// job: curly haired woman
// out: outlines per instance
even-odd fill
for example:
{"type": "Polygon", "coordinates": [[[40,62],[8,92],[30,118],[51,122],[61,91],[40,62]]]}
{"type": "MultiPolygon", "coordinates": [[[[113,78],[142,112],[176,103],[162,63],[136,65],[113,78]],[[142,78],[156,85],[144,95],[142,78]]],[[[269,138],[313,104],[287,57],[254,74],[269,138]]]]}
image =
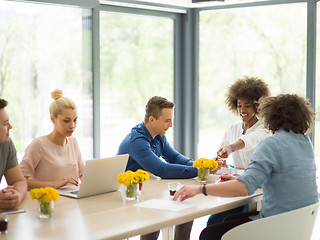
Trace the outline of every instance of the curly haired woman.
{"type": "Polygon", "coordinates": [[[258,118],[258,100],[262,97],[269,96],[269,89],[267,84],[262,80],[256,77],[250,77],[246,76],[238,80],[230,86],[226,95],[226,103],[229,109],[230,110],[241,118],[241,122],[230,126],[224,134],[219,150],[217,151],[217,155],[222,158],[227,158],[232,154],[234,167],[239,168],[246,169],[250,161],[250,157],[258,143],[264,138],[271,135],[271,134],[268,130],[264,128],[263,124],[258,118]]]}
{"type": "MultiPolygon", "coordinates": [[[[226,103],[229,109],[230,110],[241,118],[241,122],[232,125],[228,128],[223,137],[220,147],[216,155],[222,158],[227,158],[231,155],[233,159],[233,165],[237,168],[246,169],[250,162],[250,157],[261,140],[271,135],[271,132],[265,128],[262,122],[258,117],[258,100],[263,97],[269,96],[269,89],[267,84],[262,80],[256,77],[252,77],[244,76],[243,78],[239,79],[229,87],[226,97],[226,103]]],[[[248,209],[248,205],[236,208],[217,214],[210,216],[207,222],[207,225],[215,224],[223,221],[224,218],[228,215],[241,212],[246,212],[248,209]]]]}
{"type": "Polygon", "coordinates": [[[312,128],[315,117],[314,113],[309,102],[303,98],[296,95],[286,94],[282,94],[275,97],[269,97],[262,99],[259,108],[260,114],[264,121],[265,126],[274,134],[264,139],[259,143],[251,157],[251,161],[245,172],[237,178],[227,174],[223,175],[224,182],[217,184],[210,184],[206,186],[186,186],[180,189],[175,195],[173,199],[183,201],[202,192],[212,196],[227,197],[245,196],[253,194],[262,185],[263,193],[262,206],[260,212],[240,213],[228,216],[222,223],[210,225],[203,230],[200,236],[201,240],[209,239],[214,240],[221,239],[224,233],[233,228],[244,223],[257,219],[271,216],[304,207],[315,203],[319,201],[318,196],[316,178],[316,167],[313,147],[309,137],[305,134],[312,128]]]}

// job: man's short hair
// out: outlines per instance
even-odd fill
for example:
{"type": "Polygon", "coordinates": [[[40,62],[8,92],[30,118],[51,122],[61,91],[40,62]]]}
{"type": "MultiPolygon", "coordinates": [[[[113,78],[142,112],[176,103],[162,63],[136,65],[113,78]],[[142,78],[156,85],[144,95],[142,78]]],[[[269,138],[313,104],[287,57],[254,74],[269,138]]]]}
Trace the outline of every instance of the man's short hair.
{"type": "Polygon", "coordinates": [[[155,97],[150,98],[146,105],[145,112],[145,118],[144,122],[147,123],[149,122],[149,117],[152,116],[158,119],[162,113],[162,109],[167,108],[173,109],[175,105],[174,104],[174,103],[169,101],[165,98],[158,96],[153,96],[155,97]]]}
{"type": "Polygon", "coordinates": [[[5,108],[8,104],[9,103],[5,100],[0,98],[0,109],[1,109],[5,108]]]}

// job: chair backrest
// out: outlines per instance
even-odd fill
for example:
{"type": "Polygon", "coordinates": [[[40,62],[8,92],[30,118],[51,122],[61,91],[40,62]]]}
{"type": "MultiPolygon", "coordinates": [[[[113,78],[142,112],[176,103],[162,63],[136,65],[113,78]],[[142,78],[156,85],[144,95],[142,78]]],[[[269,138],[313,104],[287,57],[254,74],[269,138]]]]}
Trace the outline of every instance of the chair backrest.
{"type": "Polygon", "coordinates": [[[311,205],[298,209],[284,213],[268,217],[243,224],[236,227],[230,230],[223,235],[222,240],[238,240],[242,239],[251,240],[284,240],[288,239],[293,240],[308,240],[311,238],[312,232],[317,214],[318,213],[319,203],[316,203],[311,205]]]}

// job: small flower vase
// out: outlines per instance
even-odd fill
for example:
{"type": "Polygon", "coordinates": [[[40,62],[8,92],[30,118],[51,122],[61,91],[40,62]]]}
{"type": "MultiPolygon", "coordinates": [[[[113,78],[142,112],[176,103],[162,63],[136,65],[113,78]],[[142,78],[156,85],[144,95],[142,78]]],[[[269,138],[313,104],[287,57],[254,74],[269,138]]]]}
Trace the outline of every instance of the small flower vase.
{"type": "Polygon", "coordinates": [[[202,183],[207,183],[207,182],[209,178],[210,169],[206,168],[204,169],[198,169],[198,181],[202,183]]]}
{"type": "Polygon", "coordinates": [[[39,203],[39,217],[42,219],[46,218],[50,218],[53,214],[54,207],[54,203],[53,201],[47,202],[42,201],[38,201],[39,203]]]}
{"type": "Polygon", "coordinates": [[[137,183],[131,183],[128,187],[127,185],[125,190],[126,196],[126,200],[130,201],[131,200],[136,200],[138,198],[139,188],[139,184],[137,183]]]}

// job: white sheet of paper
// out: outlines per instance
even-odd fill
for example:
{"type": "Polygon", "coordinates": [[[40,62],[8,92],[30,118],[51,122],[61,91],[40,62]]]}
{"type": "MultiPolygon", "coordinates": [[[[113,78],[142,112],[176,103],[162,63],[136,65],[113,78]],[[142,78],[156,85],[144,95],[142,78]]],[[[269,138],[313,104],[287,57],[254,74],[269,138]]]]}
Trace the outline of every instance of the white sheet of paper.
{"type": "Polygon", "coordinates": [[[11,214],[21,213],[25,213],[27,211],[21,208],[18,209],[12,210],[1,210],[0,213],[11,214]]]}
{"type": "Polygon", "coordinates": [[[245,170],[240,169],[236,169],[235,173],[236,171],[236,174],[241,175],[243,174],[245,170]]]}
{"type": "Polygon", "coordinates": [[[177,212],[189,208],[194,207],[194,204],[190,203],[180,202],[176,202],[169,200],[152,199],[150,200],[145,201],[132,205],[138,207],[154,209],[158,210],[173,211],[177,212]]]}

